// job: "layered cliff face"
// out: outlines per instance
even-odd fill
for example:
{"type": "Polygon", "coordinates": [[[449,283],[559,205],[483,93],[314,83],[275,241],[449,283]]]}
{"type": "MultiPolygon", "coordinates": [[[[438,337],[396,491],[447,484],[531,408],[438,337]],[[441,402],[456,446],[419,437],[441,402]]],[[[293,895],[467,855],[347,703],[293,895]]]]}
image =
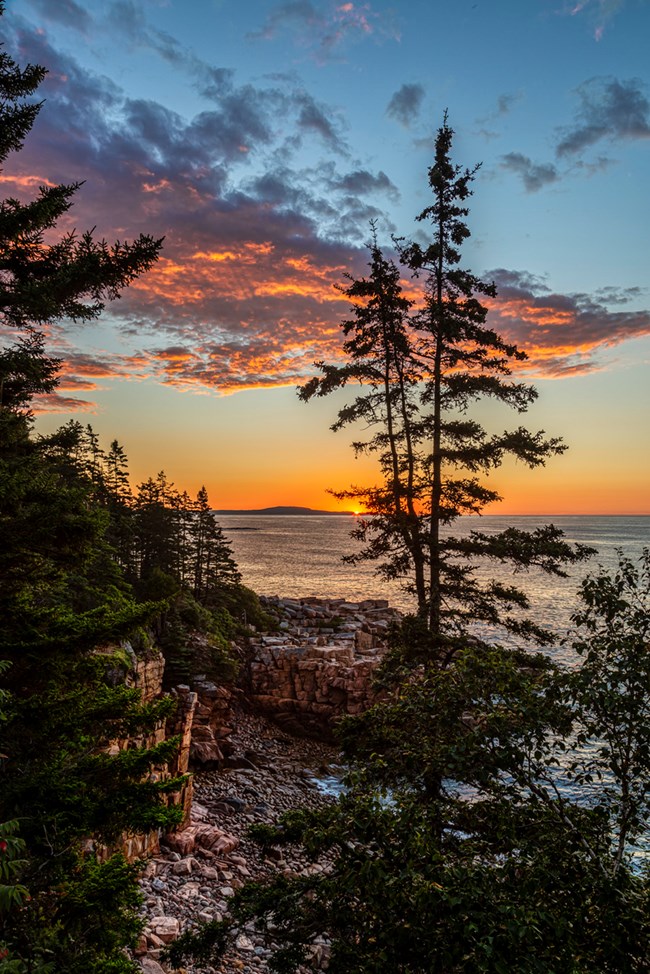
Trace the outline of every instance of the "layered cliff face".
{"type": "MultiPolygon", "coordinates": [[[[177,736],[181,742],[173,760],[152,768],[151,779],[155,781],[166,780],[185,775],[185,779],[179,790],[167,796],[168,803],[183,808],[183,819],[178,828],[184,829],[189,821],[192,802],[193,784],[192,775],[188,774],[191,737],[197,700],[196,693],[180,694],[176,690],[171,693],[177,698],[178,704],[174,715],[158,722],[150,733],[134,738],[126,738],[114,741],[109,750],[112,754],[131,747],[150,747],[177,736]]],[[[149,649],[144,656],[137,657],[130,644],[126,642],[121,645],[118,656],[123,660],[123,667],[108,675],[113,679],[123,679],[127,686],[140,690],[142,703],[149,703],[163,696],[163,680],[165,661],[162,653],[149,649]]],[[[123,835],[119,842],[110,847],[100,846],[95,850],[101,859],[119,851],[129,862],[158,853],[160,846],[160,831],[156,830],[143,834],[130,833],[123,835]]],[[[114,654],[114,646],[107,651],[114,654]]]]}
{"type": "MultiPolygon", "coordinates": [[[[240,688],[221,686],[200,676],[169,691],[177,702],[176,712],[145,737],[115,741],[111,746],[115,751],[130,747],[152,746],[174,736],[181,742],[174,760],[151,770],[156,781],[186,775],[182,788],[168,797],[170,802],[183,808],[183,819],[176,831],[181,832],[190,826],[194,771],[208,771],[241,765],[241,757],[234,759],[230,737],[235,727],[235,703],[243,703],[265,714],[290,733],[330,739],[333,725],[342,714],[358,714],[374,702],[373,677],[385,650],[387,630],[400,615],[383,600],[368,600],[357,603],[309,598],[298,600],[273,598],[264,600],[266,610],[277,618],[277,632],[254,634],[240,653],[247,661],[240,688]]],[[[143,656],[137,657],[127,642],[119,650],[124,662],[123,671],[114,675],[140,691],[144,704],[164,696],[163,683],[165,664],[162,654],[151,647],[143,656]]],[[[120,850],[130,861],[159,853],[161,834],[153,832],[143,835],[125,835],[116,848],[100,850],[101,855],[120,850]]]]}
{"type": "MultiPolygon", "coordinates": [[[[193,791],[193,776],[190,767],[217,767],[222,764],[228,751],[227,739],[232,730],[233,721],[231,703],[235,691],[227,687],[220,687],[205,679],[198,679],[193,686],[180,685],[168,691],[163,689],[165,662],[163,654],[149,647],[143,656],[136,656],[129,642],[124,642],[116,655],[114,646],[108,649],[113,665],[117,655],[120,664],[109,674],[109,678],[124,681],[126,685],[140,691],[142,704],[149,703],[169,694],[176,700],[177,706],[172,716],[160,721],[150,733],[136,738],[127,738],[114,741],[109,750],[114,753],[132,747],[151,747],[171,738],[178,738],[179,746],[172,761],[152,768],[151,775],[153,781],[167,780],[181,776],[186,778],[179,790],[170,794],[167,799],[171,805],[182,807],[183,818],[175,831],[181,832],[188,828],[191,814],[193,791]]],[[[101,847],[96,850],[101,858],[120,850],[129,862],[159,853],[161,834],[157,830],[144,834],[126,834],[111,848],[101,847]]]]}
{"type": "Polygon", "coordinates": [[[373,677],[385,650],[387,633],[391,624],[401,617],[385,600],[365,600],[357,603],[313,598],[298,600],[271,598],[262,600],[266,609],[278,618],[279,634],[259,634],[251,640],[248,689],[251,702],[290,732],[328,736],[337,718],[346,714],[359,714],[374,702],[373,677]]]}

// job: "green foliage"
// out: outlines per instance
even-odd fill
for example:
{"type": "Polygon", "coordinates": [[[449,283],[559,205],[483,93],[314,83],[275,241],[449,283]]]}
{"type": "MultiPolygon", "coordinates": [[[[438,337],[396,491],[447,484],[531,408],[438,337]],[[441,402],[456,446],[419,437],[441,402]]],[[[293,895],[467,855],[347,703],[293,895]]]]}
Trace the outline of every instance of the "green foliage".
{"type": "Polygon", "coordinates": [[[141,593],[148,592],[153,579],[172,578],[202,604],[209,604],[215,590],[240,584],[240,576],[229,547],[214,514],[210,509],[207,491],[202,487],[193,501],[186,492],[179,493],[162,470],[155,479],[151,478],[139,485],[136,496],[130,500],[124,494],[121,512],[123,521],[130,521],[130,531],[124,533],[128,540],[128,548],[120,552],[119,556],[136,588],[141,593]]]}
{"type": "MultiPolygon", "coordinates": [[[[583,583],[573,645],[581,660],[575,668],[556,666],[546,656],[460,644],[446,666],[404,667],[390,697],[359,718],[350,718],[341,726],[344,751],[356,764],[341,800],[321,810],[290,812],[275,826],[258,826],[253,835],[264,847],[295,844],[315,862],[327,855],[326,869],[295,877],[282,875],[262,884],[249,884],[234,898],[234,923],[255,922],[274,946],[271,970],[286,974],[317,967],[315,960],[328,944],[330,974],[432,974],[494,974],[515,971],[525,974],[641,974],[648,970],[649,876],[634,860],[635,851],[650,840],[648,807],[650,699],[648,664],[650,549],[637,565],[622,557],[614,577],[601,572],[583,583]]],[[[190,937],[182,952],[192,954],[190,937]]]]}
{"type": "Polygon", "coordinates": [[[191,955],[199,965],[207,963],[215,952],[219,953],[224,950],[227,944],[229,931],[228,924],[222,921],[211,921],[204,924],[198,932],[190,928],[178,937],[166,950],[166,956],[170,963],[176,967],[181,965],[185,956],[191,955]]]}
{"type": "Polygon", "coordinates": [[[572,618],[580,633],[572,645],[581,658],[581,664],[567,681],[567,692],[576,716],[577,741],[595,741],[592,754],[580,753],[571,763],[570,774],[577,783],[596,783],[599,806],[612,822],[612,838],[615,869],[622,868],[631,843],[646,840],[650,818],[650,787],[648,781],[648,766],[650,755],[650,548],[645,548],[638,565],[619,552],[618,570],[611,576],[603,571],[586,579],[580,588],[582,605],[572,618]]]}
{"type": "Polygon", "coordinates": [[[28,897],[28,892],[25,886],[17,881],[26,863],[21,857],[25,852],[26,846],[24,840],[17,834],[19,825],[17,820],[0,823],[0,914],[6,913],[10,910],[23,904],[28,897]]]}
{"type": "MultiPolygon", "coordinates": [[[[0,323],[19,336],[0,356],[0,651],[3,686],[0,696],[0,823],[0,969],[5,974],[88,974],[124,974],[138,970],[124,952],[140,928],[136,869],[117,856],[101,863],[84,853],[92,836],[110,841],[125,832],[177,823],[180,812],[167,806],[167,794],[179,781],[161,781],[158,766],[168,761],[178,742],[170,741],[147,749],[145,739],[170,712],[170,702],[141,705],[139,695],[113,679],[123,662],[96,652],[146,624],[161,607],[137,603],[116,562],[112,545],[118,537],[126,544],[117,504],[124,503],[123,457],[115,443],[105,461],[93,430],[74,421],[48,437],[33,436],[30,407],[35,396],[54,392],[58,362],[47,355],[40,327],[68,317],[80,322],[97,317],[103,306],[156,260],[162,242],[143,235],[132,243],[95,241],[91,233],[56,235],[57,222],[68,212],[79,185],[44,186],[30,203],[7,198],[0,205],[0,323]],[[114,502],[109,503],[102,475],[104,461],[114,502]],[[126,738],[139,739],[141,746],[125,748],[126,738]]],[[[0,51],[0,162],[21,146],[42,104],[30,100],[46,71],[39,67],[20,68],[4,51],[0,51]]]]}
{"type": "Polygon", "coordinates": [[[7,948],[15,966],[6,969],[24,974],[35,972],[42,974],[85,974],[89,971],[105,974],[137,974],[139,968],[124,952],[124,946],[133,946],[144,923],[138,914],[141,898],[137,884],[137,866],[127,864],[121,855],[116,855],[101,863],[91,856],[79,857],[70,856],[65,876],[49,895],[33,898],[15,919],[11,929],[11,946],[7,948]]]}
{"type": "MultiPolygon", "coordinates": [[[[437,809],[401,795],[390,804],[366,793],[358,792],[344,797],[337,807],[321,815],[305,814],[302,843],[314,853],[335,852],[333,871],[293,880],[282,877],[265,886],[249,886],[237,897],[236,920],[242,923],[254,917],[280,947],[273,953],[272,970],[289,974],[310,957],[323,933],[332,939],[328,970],[338,974],[350,972],[441,972],[567,972],[643,970],[628,965],[633,949],[643,958],[645,904],[641,895],[631,911],[626,901],[636,883],[624,891],[606,886],[599,877],[586,871],[578,848],[563,845],[560,858],[556,847],[560,836],[552,818],[526,808],[500,824],[492,846],[482,836],[479,842],[450,835],[441,843],[437,809]],[[535,835],[534,857],[530,855],[526,833],[535,835]]],[[[494,809],[487,809],[483,820],[491,823],[494,809]]]]}
{"type": "Polygon", "coordinates": [[[240,631],[245,631],[250,625],[260,630],[266,630],[275,628],[276,624],[274,619],[263,608],[256,593],[242,584],[222,588],[215,591],[210,602],[211,608],[226,610],[240,631]]]}
{"type": "Polygon", "coordinates": [[[159,641],[166,659],[165,678],[169,685],[190,680],[196,673],[204,673],[208,678],[221,683],[233,683],[237,674],[237,664],[230,650],[230,640],[239,631],[236,624],[226,609],[210,609],[196,601],[188,591],[184,589],[171,604],[165,616],[159,641]]]}

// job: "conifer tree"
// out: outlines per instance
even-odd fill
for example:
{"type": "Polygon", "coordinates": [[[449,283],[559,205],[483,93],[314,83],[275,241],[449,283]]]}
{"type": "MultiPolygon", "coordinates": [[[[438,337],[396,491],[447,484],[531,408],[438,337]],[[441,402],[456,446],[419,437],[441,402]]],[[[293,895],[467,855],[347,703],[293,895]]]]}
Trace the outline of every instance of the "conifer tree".
{"type": "Polygon", "coordinates": [[[106,506],[109,514],[109,523],[107,531],[107,539],[115,552],[115,556],[126,577],[131,579],[135,576],[134,557],[135,530],[132,506],[133,499],[128,472],[128,460],[124,449],[116,439],[111,442],[106,456],[103,480],[106,506]]]}
{"type": "Polygon", "coordinates": [[[230,548],[215,515],[210,508],[208,493],[203,485],[198,492],[193,507],[192,536],[193,540],[193,588],[194,596],[200,603],[210,605],[218,588],[237,586],[242,580],[230,548]]]}
{"type": "MultiPolygon", "coordinates": [[[[95,241],[91,233],[55,235],[57,221],[70,208],[78,184],[42,187],[31,203],[7,198],[0,205],[0,324],[19,337],[0,353],[0,659],[12,664],[3,672],[4,710],[0,724],[1,753],[0,823],[18,820],[25,861],[20,878],[31,895],[19,909],[0,915],[1,965],[20,974],[39,969],[84,974],[90,971],[123,974],[136,968],[123,951],[138,931],[136,871],[116,855],[100,863],[82,847],[92,834],[110,843],[124,830],[141,831],[177,822],[178,811],[167,807],[164,794],[179,783],[157,781],[149,775],[154,765],[166,762],[175,748],[175,742],[107,754],[109,743],[132,734],[148,734],[170,711],[169,701],[142,707],[137,694],[111,679],[119,660],[96,654],[97,646],[116,645],[151,618],[152,606],[137,605],[123,582],[106,541],[108,514],[99,503],[102,459],[95,436],[75,422],[49,436],[34,437],[31,426],[32,397],[55,389],[58,363],[46,353],[40,326],[67,317],[81,322],[98,316],[104,304],[154,262],[162,242],[143,235],[132,243],[95,241]]],[[[28,100],[46,73],[40,66],[22,69],[0,49],[0,163],[21,146],[41,106],[28,100]]]]}
{"type": "MultiPolygon", "coordinates": [[[[45,243],[45,234],[55,228],[58,221],[70,208],[80,183],[62,185],[41,186],[37,198],[25,204],[14,198],[6,198],[0,205],[0,323],[30,329],[63,317],[79,321],[96,318],[103,309],[105,300],[117,298],[121,290],[147,269],[157,258],[162,242],[143,234],[132,243],[96,241],[89,231],[78,234],[74,231],[65,234],[57,241],[45,243]]],[[[4,51],[0,49],[0,166],[11,153],[20,150],[42,106],[39,102],[28,101],[45,77],[46,68],[30,65],[23,69],[4,51]]],[[[4,10],[4,3],[0,3],[0,16],[4,10]]]]}
{"type": "Polygon", "coordinates": [[[451,533],[455,521],[463,515],[479,515],[488,504],[501,499],[481,478],[510,456],[534,469],[565,450],[562,440],[519,428],[490,435],[478,420],[467,415],[469,408],[488,397],[523,413],[536,398],[535,388],[510,378],[514,365],[526,359],[525,353],[503,339],[485,323],[489,310],[480,298],[495,296],[495,287],[460,267],[462,243],[469,237],[467,200],[478,168],[464,169],[451,161],[452,131],[445,118],[436,138],[434,162],[428,173],[434,201],[417,218],[432,225],[429,246],[396,240],[402,262],[420,283],[423,298],[416,307],[404,299],[395,265],[385,258],[373,237],[369,278],[353,281],[343,292],[355,300],[354,318],[341,324],[348,339],[343,348],[352,361],[340,367],[319,363],[322,375],[299,390],[302,399],[326,394],[352,380],[362,382],[363,392],[340,412],[334,430],[357,420],[380,426],[370,441],[353,446],[377,453],[384,480],[379,487],[338,492],[336,496],[360,499],[368,512],[356,534],[367,545],[356,558],[380,559],[383,575],[404,580],[405,587],[415,595],[425,651],[443,659],[450,655],[471,624],[486,622],[526,638],[545,641],[549,634],[520,615],[528,604],[525,594],[515,586],[479,580],[476,565],[481,558],[507,563],[518,569],[534,566],[553,574],[564,574],[564,565],[585,558],[589,550],[567,544],[553,524],[529,533],[513,527],[492,535],[474,529],[467,535],[451,533]]]}
{"type": "Polygon", "coordinates": [[[181,580],[176,570],[179,563],[179,538],[172,505],[177,495],[173,484],[168,481],[164,471],[160,471],[155,479],[151,477],[137,486],[134,502],[134,512],[137,558],[137,580],[146,583],[155,571],[170,577],[176,577],[179,584],[181,580]]]}
{"type": "Polygon", "coordinates": [[[350,360],[342,366],[317,363],[323,374],[311,380],[299,390],[300,398],[306,402],[315,395],[322,396],[354,382],[361,383],[362,390],[351,403],[341,409],[332,430],[337,431],[350,424],[359,423],[374,431],[370,439],[353,443],[355,453],[375,453],[385,480],[379,485],[334,491],[336,498],[352,500],[368,513],[352,534],[367,546],[346,559],[352,563],[367,559],[379,559],[379,571],[387,578],[401,578],[411,570],[412,579],[406,586],[415,595],[420,612],[426,611],[425,554],[421,543],[416,463],[417,412],[416,383],[420,377],[408,324],[411,302],[404,296],[399,271],[394,262],[385,256],[377,241],[376,226],[371,224],[372,235],[368,278],[349,279],[349,284],[339,289],[353,301],[353,317],[340,325],[347,340],[342,347],[350,360]]]}

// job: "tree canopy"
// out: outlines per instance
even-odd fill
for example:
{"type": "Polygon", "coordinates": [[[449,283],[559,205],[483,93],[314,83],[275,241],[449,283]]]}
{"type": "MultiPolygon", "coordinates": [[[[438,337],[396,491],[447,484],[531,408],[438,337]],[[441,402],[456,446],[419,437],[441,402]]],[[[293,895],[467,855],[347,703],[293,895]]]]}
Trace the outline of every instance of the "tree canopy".
{"type": "MultiPolygon", "coordinates": [[[[8,343],[0,352],[0,642],[0,774],[0,969],[11,973],[50,972],[115,974],[137,970],[124,951],[141,929],[136,869],[117,854],[101,860],[89,849],[90,838],[110,846],[124,832],[173,827],[182,812],[167,804],[166,795],[180,784],[151,773],[175,753],[177,741],[117,749],[114,742],[140,736],[145,741],[173,709],[170,698],[144,704],[138,691],[126,687],[122,639],[144,638],[143,630],[161,606],[138,601],[118,564],[109,535],[111,512],[98,496],[96,443],[91,437],[88,463],[82,431],[75,423],[46,437],[33,434],[31,410],[36,396],[54,391],[59,363],[47,353],[41,328],[62,319],[86,320],[98,316],[104,305],[155,262],[162,242],[144,235],[131,243],[96,240],[90,232],[56,235],[56,224],[71,205],[79,184],[41,187],[36,198],[27,202],[9,198],[0,203],[0,324],[8,343]]],[[[0,162],[23,145],[41,105],[31,99],[46,71],[39,66],[20,67],[0,49],[0,162]]],[[[123,484],[114,468],[115,497],[123,484]]]]}
{"type": "MultiPolygon", "coordinates": [[[[320,868],[248,885],[236,896],[231,923],[209,924],[198,936],[199,954],[219,953],[239,925],[253,921],[265,934],[273,953],[270,968],[282,974],[325,968],[333,974],[504,974],[510,970],[530,974],[640,974],[649,968],[647,928],[650,917],[650,891],[643,856],[650,838],[648,805],[650,700],[647,645],[650,632],[650,550],[636,564],[623,556],[613,576],[601,571],[583,582],[572,643],[579,664],[559,667],[542,654],[518,655],[498,647],[466,646],[452,666],[430,668],[424,677],[401,686],[398,695],[343,724],[343,750],[356,761],[340,800],[321,811],[291,811],[275,826],[257,826],[252,830],[265,849],[297,843],[320,868]]],[[[170,950],[174,963],[198,947],[188,936],[170,950]]]]}

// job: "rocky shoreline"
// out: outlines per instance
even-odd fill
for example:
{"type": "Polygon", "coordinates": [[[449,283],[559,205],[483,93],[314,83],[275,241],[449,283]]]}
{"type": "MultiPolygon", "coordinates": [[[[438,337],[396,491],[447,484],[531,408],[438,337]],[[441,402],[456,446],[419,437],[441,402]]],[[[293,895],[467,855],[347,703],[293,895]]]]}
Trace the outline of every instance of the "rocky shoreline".
{"type": "MultiPolygon", "coordinates": [[[[188,794],[189,816],[181,830],[165,837],[148,862],[141,878],[146,926],[134,956],[147,974],[165,974],[173,969],[164,962],[164,948],[188,928],[227,916],[230,897],[248,880],[267,877],[279,871],[294,874],[321,869],[292,850],[287,860],[279,850],[264,851],[246,835],[252,823],[275,823],[284,811],[301,807],[316,808],[333,799],[321,785],[336,764],[337,753],[331,742],[331,725],[340,715],[359,713],[373,702],[372,676],[384,652],[389,626],[401,616],[382,599],[353,603],[338,599],[284,599],[273,597],[263,599],[264,608],[276,621],[276,632],[255,634],[249,641],[246,690],[233,692],[201,679],[175,689],[185,720],[185,745],[194,775],[188,794]]],[[[218,966],[201,968],[208,974],[266,974],[270,952],[251,924],[238,932],[235,945],[218,966]]],[[[318,945],[316,964],[327,959],[327,944],[318,945]]],[[[191,964],[185,974],[195,974],[191,964]]]]}
{"type": "MultiPolygon", "coordinates": [[[[296,853],[287,861],[278,853],[268,857],[246,834],[252,823],[274,823],[284,811],[299,807],[316,807],[331,800],[319,785],[318,778],[332,773],[331,765],[336,762],[336,751],[329,745],[310,739],[292,737],[266,718],[250,713],[239,705],[231,741],[230,769],[201,772],[195,776],[191,824],[187,829],[162,841],[160,853],[148,861],[141,880],[146,926],[135,955],[146,974],[157,974],[174,970],[162,960],[163,948],[186,929],[200,923],[225,917],[229,899],[246,880],[261,878],[278,871],[297,873],[313,867],[296,853]]],[[[227,953],[219,966],[202,968],[208,974],[225,974],[238,970],[245,974],[262,974],[267,971],[269,952],[251,926],[239,932],[235,948],[227,953]]],[[[195,970],[191,965],[184,969],[190,974],[195,970]]]]}

